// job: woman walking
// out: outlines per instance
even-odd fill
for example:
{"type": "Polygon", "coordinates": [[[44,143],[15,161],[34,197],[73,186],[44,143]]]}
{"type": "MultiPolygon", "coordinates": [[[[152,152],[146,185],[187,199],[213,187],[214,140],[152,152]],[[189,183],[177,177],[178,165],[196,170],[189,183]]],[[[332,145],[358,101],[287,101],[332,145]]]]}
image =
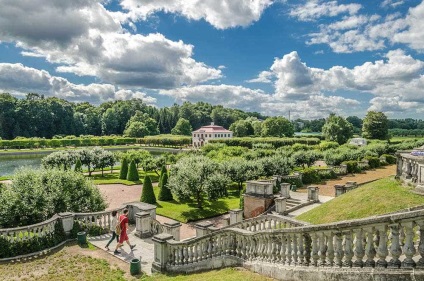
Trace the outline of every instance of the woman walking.
{"type": "Polygon", "coordinates": [[[117,219],[117,211],[112,211],[112,217],[111,228],[110,228],[112,232],[112,236],[111,238],[105,247],[107,250],[108,251],[110,250],[108,246],[110,245],[110,244],[115,238],[115,236],[118,244],[119,240],[119,235],[116,234],[115,229],[116,231],[117,219]]]}

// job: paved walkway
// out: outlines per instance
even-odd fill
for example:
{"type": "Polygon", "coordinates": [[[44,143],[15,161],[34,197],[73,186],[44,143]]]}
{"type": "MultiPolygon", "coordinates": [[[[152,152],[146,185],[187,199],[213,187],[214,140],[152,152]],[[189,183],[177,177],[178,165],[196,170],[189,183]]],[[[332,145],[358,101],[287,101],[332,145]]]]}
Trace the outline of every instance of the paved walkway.
{"type": "MultiPolygon", "coordinates": [[[[137,258],[141,260],[141,269],[145,274],[151,275],[152,264],[154,260],[154,246],[153,242],[151,238],[141,239],[135,236],[135,227],[130,225],[130,231],[128,234],[129,240],[131,244],[136,244],[136,247],[131,251],[126,243],[124,245],[119,251],[122,253],[115,256],[113,252],[116,245],[116,240],[112,242],[109,248],[111,250],[106,252],[128,263],[130,263],[132,259],[137,258]]],[[[105,247],[108,242],[112,236],[111,234],[104,235],[93,237],[89,237],[88,241],[100,249],[106,251],[105,247]]]]}

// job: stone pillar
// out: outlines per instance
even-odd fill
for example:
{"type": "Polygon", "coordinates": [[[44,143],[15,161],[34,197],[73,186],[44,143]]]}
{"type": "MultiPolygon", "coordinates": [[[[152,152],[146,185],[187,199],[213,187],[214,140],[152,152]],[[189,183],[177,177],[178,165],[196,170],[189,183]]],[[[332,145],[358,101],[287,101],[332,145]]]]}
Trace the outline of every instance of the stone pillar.
{"type": "Polygon", "coordinates": [[[213,223],[209,221],[203,221],[205,222],[201,222],[194,225],[196,230],[196,237],[201,237],[206,235],[209,234],[209,230],[207,229],[212,226],[213,226],[213,223]]]}
{"type": "Polygon", "coordinates": [[[243,220],[243,210],[241,209],[232,209],[234,210],[229,210],[230,218],[230,225],[240,222],[243,220]]]}
{"type": "Polygon", "coordinates": [[[290,188],[291,184],[289,183],[281,183],[281,196],[286,198],[290,198],[290,188]]]}
{"type": "Polygon", "coordinates": [[[396,177],[398,180],[402,175],[403,160],[402,156],[398,153],[396,154],[397,158],[397,162],[396,177]]]}
{"type": "Polygon", "coordinates": [[[180,231],[181,223],[173,220],[169,222],[165,222],[164,225],[167,233],[172,235],[174,240],[179,241],[180,239],[180,231]]]}
{"type": "Polygon", "coordinates": [[[172,240],[172,235],[164,233],[156,235],[155,235],[152,240],[154,243],[154,261],[152,264],[152,272],[165,272],[166,270],[166,266],[168,259],[169,256],[167,242],[168,240],[172,240]]]}
{"type": "Polygon", "coordinates": [[[135,214],[136,226],[136,230],[135,235],[140,238],[152,237],[150,236],[152,235],[151,228],[152,218],[148,212],[139,212],[135,214]]]}
{"type": "Polygon", "coordinates": [[[146,212],[150,214],[151,218],[155,219],[156,217],[156,206],[154,205],[142,202],[131,202],[133,203],[128,203],[127,206],[129,210],[129,216],[128,216],[130,223],[135,221],[136,219],[135,215],[140,212],[146,212]]]}
{"type": "Polygon", "coordinates": [[[317,186],[308,186],[308,201],[310,201],[319,202],[319,187],[317,186]]]}
{"type": "Polygon", "coordinates": [[[283,197],[279,197],[274,199],[275,200],[276,212],[281,215],[284,215],[287,205],[286,207],[286,202],[287,198],[283,197]]]}
{"type": "Polygon", "coordinates": [[[335,197],[337,197],[345,193],[345,187],[344,185],[336,184],[335,186],[334,184],[335,192],[335,197]]]}
{"type": "Polygon", "coordinates": [[[357,182],[353,181],[347,181],[345,185],[345,188],[346,192],[350,191],[356,188],[357,188],[357,182]]]}
{"type": "Polygon", "coordinates": [[[62,213],[57,214],[62,222],[62,225],[65,233],[67,237],[70,236],[70,233],[73,228],[74,220],[74,213],[66,212],[62,213]]]}

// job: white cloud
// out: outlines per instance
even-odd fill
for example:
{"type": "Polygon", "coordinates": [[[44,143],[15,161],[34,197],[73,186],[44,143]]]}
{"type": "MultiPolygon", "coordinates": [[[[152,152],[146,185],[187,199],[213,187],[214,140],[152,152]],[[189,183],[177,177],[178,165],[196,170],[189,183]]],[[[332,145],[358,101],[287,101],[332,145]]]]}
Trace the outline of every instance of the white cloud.
{"type": "Polygon", "coordinates": [[[273,0],[240,0],[236,1],[232,0],[176,0],[172,1],[166,0],[121,0],[121,5],[123,9],[128,11],[128,13],[116,13],[114,17],[122,21],[133,20],[131,21],[145,20],[151,15],[160,11],[179,14],[191,20],[204,20],[219,29],[223,29],[241,26],[247,26],[256,21],[258,21],[264,10],[272,4],[273,0]]]}
{"type": "Polygon", "coordinates": [[[359,4],[354,3],[348,4],[338,4],[337,1],[311,0],[308,0],[305,4],[295,6],[290,12],[290,15],[302,21],[310,21],[315,20],[321,17],[333,17],[337,16],[341,14],[346,14],[353,15],[357,13],[363,7],[359,4]]]}
{"type": "Polygon", "coordinates": [[[388,7],[395,8],[399,6],[404,4],[406,2],[402,0],[385,0],[381,3],[381,7],[388,7]]]}
{"type": "Polygon", "coordinates": [[[424,1],[416,7],[409,9],[409,13],[406,17],[405,22],[409,28],[393,36],[393,42],[399,43],[403,43],[407,44],[412,48],[421,52],[424,52],[424,27],[423,29],[424,23],[424,1]]]}
{"type": "Polygon", "coordinates": [[[61,1],[46,6],[43,0],[34,0],[30,2],[23,0],[0,0],[0,41],[13,42],[24,50],[21,54],[32,56],[45,57],[48,62],[58,64],[57,71],[64,72],[69,72],[82,76],[86,75],[98,77],[101,81],[127,87],[139,87],[156,89],[178,87],[182,85],[194,85],[222,77],[221,70],[196,61],[192,57],[194,47],[181,41],[173,41],[166,38],[161,34],[131,34],[125,31],[117,20],[113,18],[114,14],[106,10],[102,5],[103,1],[89,0],[61,1]]]}
{"type": "Polygon", "coordinates": [[[261,71],[257,78],[251,79],[246,81],[246,82],[251,83],[270,83],[272,82],[271,79],[273,75],[273,73],[269,71],[261,71]]]}
{"type": "Polygon", "coordinates": [[[155,98],[148,96],[144,93],[137,91],[118,89],[113,85],[109,84],[100,84],[94,83],[86,85],[80,84],[75,84],[62,77],[52,76],[46,71],[32,68],[19,64],[0,63],[0,90],[3,92],[8,92],[16,94],[21,94],[30,92],[34,92],[78,102],[86,101],[97,104],[110,100],[140,98],[146,103],[153,104],[157,101],[155,98]]]}

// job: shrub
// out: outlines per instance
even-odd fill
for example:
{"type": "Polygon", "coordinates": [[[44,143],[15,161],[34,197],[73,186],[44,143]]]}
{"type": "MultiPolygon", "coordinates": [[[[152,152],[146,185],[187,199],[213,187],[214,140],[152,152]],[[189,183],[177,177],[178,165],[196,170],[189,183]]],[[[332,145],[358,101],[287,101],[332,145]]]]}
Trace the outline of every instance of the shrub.
{"type": "Polygon", "coordinates": [[[168,174],[167,173],[166,165],[163,165],[161,169],[159,180],[158,187],[162,187],[162,183],[164,174],[168,174]]]}
{"type": "Polygon", "coordinates": [[[359,166],[357,161],[356,161],[350,160],[352,161],[347,161],[343,162],[347,167],[347,172],[350,173],[357,173],[361,172],[361,170],[359,166]]]}
{"type": "Polygon", "coordinates": [[[321,183],[321,178],[317,170],[311,168],[307,168],[302,171],[302,178],[303,184],[321,183]]]}
{"type": "Polygon", "coordinates": [[[173,197],[171,191],[168,186],[168,174],[165,172],[162,177],[162,185],[161,185],[159,194],[158,199],[161,201],[172,201],[173,199],[173,197]]]}
{"type": "Polygon", "coordinates": [[[128,170],[128,162],[127,158],[123,158],[121,165],[119,179],[121,179],[125,180],[127,178],[128,170]]]}
{"type": "Polygon", "coordinates": [[[131,161],[130,165],[129,166],[127,177],[127,180],[132,181],[137,181],[139,180],[139,176],[138,171],[136,167],[136,165],[134,161],[131,161]]]}
{"type": "Polygon", "coordinates": [[[143,185],[141,197],[140,201],[145,203],[154,204],[156,203],[156,198],[154,193],[152,184],[151,180],[149,176],[145,176],[143,183],[143,185]]]}
{"type": "Polygon", "coordinates": [[[335,174],[334,170],[317,170],[319,174],[321,180],[326,179],[337,179],[338,177],[336,173],[335,174]]]}
{"type": "Polygon", "coordinates": [[[286,183],[290,183],[292,185],[296,185],[297,188],[299,188],[303,186],[303,184],[301,180],[297,178],[291,178],[289,179],[283,179],[282,181],[286,183]]]}
{"type": "Polygon", "coordinates": [[[381,166],[380,161],[381,160],[377,157],[372,157],[368,156],[364,158],[367,160],[368,160],[368,164],[371,170],[372,169],[377,168],[381,166]]]}
{"type": "Polygon", "coordinates": [[[396,164],[397,158],[395,156],[388,154],[384,154],[381,156],[383,156],[388,164],[396,164]]]}
{"type": "Polygon", "coordinates": [[[82,168],[82,164],[80,159],[77,159],[74,170],[75,172],[79,172],[81,173],[83,172],[82,168]]]}

